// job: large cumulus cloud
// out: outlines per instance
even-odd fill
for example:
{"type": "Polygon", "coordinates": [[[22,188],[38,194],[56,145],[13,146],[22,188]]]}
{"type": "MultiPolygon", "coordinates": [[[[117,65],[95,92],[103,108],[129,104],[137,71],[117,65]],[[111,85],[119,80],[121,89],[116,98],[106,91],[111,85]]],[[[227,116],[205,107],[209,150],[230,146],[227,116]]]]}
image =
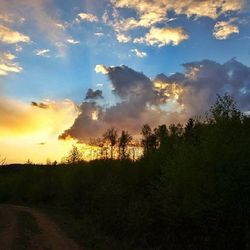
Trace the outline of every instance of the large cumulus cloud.
{"type": "Polygon", "coordinates": [[[59,139],[74,138],[86,142],[91,138],[101,136],[106,129],[111,127],[115,127],[120,130],[124,129],[128,130],[133,134],[138,134],[143,124],[148,123],[152,126],[156,126],[163,123],[169,124],[173,122],[179,122],[183,123],[189,118],[198,115],[202,115],[215,100],[217,94],[229,93],[234,96],[240,108],[244,111],[250,110],[250,68],[234,59],[232,59],[223,64],[208,60],[187,63],[183,64],[184,70],[171,75],[160,74],[153,79],[151,79],[140,72],[138,72],[126,66],[108,67],[99,64],[97,72],[103,73],[108,76],[113,88],[113,94],[117,96],[120,100],[112,106],[107,107],[101,106],[95,102],[86,100],[79,106],[79,115],[72,126],[61,135],[59,139]]]}

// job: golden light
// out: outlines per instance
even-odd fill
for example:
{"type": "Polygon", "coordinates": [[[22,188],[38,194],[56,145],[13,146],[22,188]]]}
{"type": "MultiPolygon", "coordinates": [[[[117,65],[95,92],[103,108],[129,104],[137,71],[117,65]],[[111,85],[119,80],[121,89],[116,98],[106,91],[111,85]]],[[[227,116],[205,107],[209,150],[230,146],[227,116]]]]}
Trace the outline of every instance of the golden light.
{"type": "Polygon", "coordinates": [[[201,66],[199,67],[194,67],[188,68],[190,69],[186,72],[185,76],[191,80],[196,80],[199,72],[200,72],[201,68],[201,66]]]}
{"type": "Polygon", "coordinates": [[[98,120],[98,116],[99,114],[97,110],[95,111],[93,111],[91,115],[91,119],[95,121],[98,120]]]}
{"type": "Polygon", "coordinates": [[[183,87],[176,83],[170,83],[159,81],[154,81],[154,85],[155,89],[161,92],[165,96],[168,98],[168,102],[170,101],[175,102],[179,99],[181,95],[184,91],[183,87]]]}
{"type": "Polygon", "coordinates": [[[0,141],[1,155],[7,158],[7,163],[24,163],[29,159],[35,163],[44,163],[47,158],[54,160],[60,161],[63,156],[67,153],[75,142],[74,140],[60,141],[58,139],[58,135],[67,128],[72,125],[78,113],[77,109],[73,102],[69,100],[57,101],[44,100],[44,108],[32,106],[28,103],[23,102],[4,97],[0,101],[0,141]]]}

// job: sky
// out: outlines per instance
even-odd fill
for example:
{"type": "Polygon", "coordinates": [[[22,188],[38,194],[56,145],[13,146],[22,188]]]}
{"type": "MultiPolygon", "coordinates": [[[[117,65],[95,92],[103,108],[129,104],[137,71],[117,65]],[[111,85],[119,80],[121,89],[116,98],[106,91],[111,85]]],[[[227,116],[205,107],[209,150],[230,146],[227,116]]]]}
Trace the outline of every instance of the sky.
{"type": "Polygon", "coordinates": [[[153,126],[180,122],[184,124],[188,118],[202,115],[214,101],[217,94],[228,93],[234,97],[243,113],[250,110],[250,2],[246,0],[175,0],[64,0],[0,0],[0,157],[6,157],[8,163],[32,161],[38,163],[45,162],[47,158],[60,161],[74,143],[78,142],[88,151],[90,140],[101,136],[107,128],[115,127],[120,131],[124,129],[137,136],[143,124],[147,123],[153,126]]]}

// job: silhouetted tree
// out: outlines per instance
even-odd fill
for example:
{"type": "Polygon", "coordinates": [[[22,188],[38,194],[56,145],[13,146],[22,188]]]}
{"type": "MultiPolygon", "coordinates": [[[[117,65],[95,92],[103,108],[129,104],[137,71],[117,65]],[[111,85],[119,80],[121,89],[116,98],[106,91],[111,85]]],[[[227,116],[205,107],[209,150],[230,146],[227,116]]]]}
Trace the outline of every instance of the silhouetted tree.
{"type": "Polygon", "coordinates": [[[176,124],[178,125],[174,124],[172,124],[169,126],[170,136],[175,137],[179,137],[181,136],[183,132],[183,128],[181,124],[176,124]]]}
{"type": "Polygon", "coordinates": [[[187,134],[191,132],[194,127],[195,123],[193,118],[190,118],[186,124],[185,129],[184,127],[185,133],[186,134],[187,134]]]}
{"type": "MultiPolygon", "coordinates": [[[[62,219],[68,218],[69,225],[76,236],[83,237],[83,243],[87,249],[103,249],[103,240],[97,243],[95,234],[85,232],[97,232],[101,238],[108,242],[107,249],[116,249],[119,245],[124,249],[167,249],[204,249],[249,249],[250,241],[249,227],[250,209],[250,190],[249,185],[250,171],[250,116],[240,114],[232,100],[222,97],[212,107],[209,119],[190,119],[184,127],[178,124],[173,124],[168,127],[162,125],[153,130],[147,124],[142,127],[142,142],[133,140],[129,145],[130,154],[137,162],[127,161],[110,161],[98,160],[86,163],[81,167],[64,168],[64,166],[55,168],[31,167],[24,168],[12,166],[8,168],[0,168],[0,203],[21,203],[25,205],[50,207],[62,215],[62,219]],[[138,159],[142,151],[143,146],[146,157],[138,159]],[[86,241],[83,236],[93,237],[86,241]]],[[[120,136],[124,138],[118,141],[121,148],[126,146],[129,137],[127,132],[123,131],[120,136]]],[[[107,150],[102,152],[110,157],[110,146],[101,138],[100,144],[92,142],[107,150]]],[[[107,133],[106,138],[113,140],[115,148],[117,141],[117,132],[113,129],[107,133]]],[[[74,152],[79,150],[71,150],[72,159],[77,159],[74,152]]]]}
{"type": "Polygon", "coordinates": [[[158,147],[163,147],[167,140],[168,134],[168,130],[166,125],[164,124],[165,125],[161,125],[154,129],[154,132],[157,138],[157,141],[158,147]]]}
{"type": "Polygon", "coordinates": [[[127,152],[127,148],[129,144],[132,140],[133,138],[128,132],[123,130],[121,134],[121,135],[118,140],[119,142],[119,150],[120,158],[122,159],[126,159],[128,157],[127,152]]]}
{"type": "Polygon", "coordinates": [[[2,158],[0,154],[0,166],[1,166],[5,165],[6,161],[6,158],[2,158]]]}
{"type": "Polygon", "coordinates": [[[186,124],[184,128],[184,136],[187,141],[191,143],[194,143],[195,137],[194,139],[195,135],[194,129],[195,127],[195,122],[193,118],[190,118],[186,124]]]}
{"type": "Polygon", "coordinates": [[[117,133],[117,131],[113,128],[111,128],[107,130],[103,135],[104,140],[108,142],[110,146],[111,159],[113,159],[113,154],[114,146],[116,145],[118,136],[117,133]]]}
{"type": "Polygon", "coordinates": [[[156,150],[157,146],[157,137],[155,133],[152,133],[152,131],[151,127],[147,124],[145,124],[142,128],[141,134],[142,134],[141,146],[142,145],[144,151],[144,155],[146,155],[156,150]]]}
{"type": "Polygon", "coordinates": [[[71,150],[69,152],[67,157],[66,158],[66,162],[69,164],[75,164],[80,162],[83,161],[83,156],[81,152],[80,151],[77,146],[73,145],[71,150]]]}
{"type": "Polygon", "coordinates": [[[226,94],[222,96],[218,95],[217,94],[217,99],[215,103],[210,109],[211,119],[215,122],[227,121],[232,120],[238,120],[242,119],[242,114],[238,108],[237,107],[236,103],[233,98],[229,95],[226,94]]]}
{"type": "Polygon", "coordinates": [[[32,165],[33,164],[31,160],[29,158],[25,164],[28,165],[32,165]]]}

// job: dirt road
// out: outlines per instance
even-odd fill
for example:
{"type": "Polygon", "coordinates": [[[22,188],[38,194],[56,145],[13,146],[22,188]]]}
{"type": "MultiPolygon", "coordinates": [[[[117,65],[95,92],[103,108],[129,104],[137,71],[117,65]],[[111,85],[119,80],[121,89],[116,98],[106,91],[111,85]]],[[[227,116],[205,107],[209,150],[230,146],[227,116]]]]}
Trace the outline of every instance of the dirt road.
{"type": "Polygon", "coordinates": [[[0,249],[3,250],[60,250],[80,250],[81,248],[71,239],[56,225],[54,221],[49,218],[43,213],[33,208],[25,207],[21,206],[7,205],[0,205],[0,249]]]}

